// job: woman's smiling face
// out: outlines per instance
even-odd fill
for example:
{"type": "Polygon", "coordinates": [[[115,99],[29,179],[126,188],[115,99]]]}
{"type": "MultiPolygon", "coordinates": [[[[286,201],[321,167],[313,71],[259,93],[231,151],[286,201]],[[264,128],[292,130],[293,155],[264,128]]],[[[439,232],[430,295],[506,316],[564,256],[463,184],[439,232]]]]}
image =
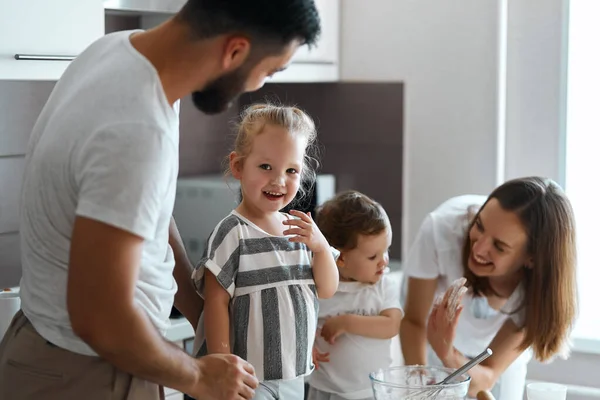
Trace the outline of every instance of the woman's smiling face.
{"type": "Polygon", "coordinates": [[[468,268],[476,275],[482,277],[498,277],[509,276],[515,273],[531,261],[527,251],[528,236],[518,216],[514,213],[503,209],[497,199],[491,198],[480,212],[469,232],[470,246],[471,250],[468,261],[468,268]]]}

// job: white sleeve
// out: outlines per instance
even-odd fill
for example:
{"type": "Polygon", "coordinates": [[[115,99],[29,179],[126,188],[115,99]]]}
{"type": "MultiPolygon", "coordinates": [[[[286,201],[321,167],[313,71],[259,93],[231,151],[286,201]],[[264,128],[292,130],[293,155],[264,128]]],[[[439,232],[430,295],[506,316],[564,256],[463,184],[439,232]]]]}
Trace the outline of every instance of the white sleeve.
{"type": "Polygon", "coordinates": [[[434,234],[434,225],[432,217],[430,213],[425,219],[422,224],[414,242],[410,249],[404,265],[404,277],[407,278],[411,277],[423,279],[434,279],[441,275],[441,271],[438,260],[434,234]]]}
{"type": "MultiPolygon", "coordinates": [[[[330,250],[333,257],[336,262],[338,258],[339,258],[340,253],[341,255],[340,251],[335,248],[331,246],[330,245],[330,250]]],[[[309,254],[310,254],[311,260],[314,259],[314,252],[313,254],[311,250],[309,254]]]]}
{"type": "Polygon", "coordinates": [[[525,323],[526,314],[525,309],[523,309],[516,312],[517,313],[510,314],[510,318],[517,327],[520,328],[524,327],[525,323]]]}
{"type": "Polygon", "coordinates": [[[398,280],[387,274],[382,277],[383,283],[383,302],[381,310],[382,311],[395,308],[399,309],[403,312],[402,307],[400,301],[400,286],[398,280]]]}
{"type": "Polygon", "coordinates": [[[522,284],[520,284],[509,298],[505,304],[502,308],[502,312],[508,313],[509,317],[517,327],[522,328],[525,324],[526,312],[526,308],[522,307],[525,294],[525,291],[522,284]]]}
{"type": "Polygon", "coordinates": [[[107,127],[90,138],[82,147],[74,164],[76,184],[78,188],[78,201],[76,214],[108,224],[130,232],[147,240],[152,240],[155,236],[157,223],[163,209],[166,196],[178,168],[178,150],[172,140],[154,127],[149,127],[139,123],[127,123],[107,127]]]}
{"type": "Polygon", "coordinates": [[[220,222],[211,234],[203,257],[196,267],[192,275],[192,279],[196,287],[197,292],[204,298],[204,287],[205,279],[204,268],[208,269],[216,278],[220,285],[233,297],[236,285],[235,285],[237,274],[239,270],[240,250],[240,238],[239,229],[240,221],[234,216],[230,215],[220,222]]]}
{"type": "Polygon", "coordinates": [[[330,246],[330,249],[334,259],[335,260],[337,261],[339,257],[340,253],[341,252],[332,246],[330,246]]]}

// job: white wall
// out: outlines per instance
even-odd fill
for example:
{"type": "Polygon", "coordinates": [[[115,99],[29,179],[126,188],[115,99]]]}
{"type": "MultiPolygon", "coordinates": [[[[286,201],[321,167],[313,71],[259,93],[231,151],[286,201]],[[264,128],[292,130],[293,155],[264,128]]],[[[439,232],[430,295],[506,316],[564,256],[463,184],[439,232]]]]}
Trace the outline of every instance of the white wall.
{"type": "Polygon", "coordinates": [[[405,180],[403,250],[411,242],[425,214],[450,196],[467,193],[487,193],[495,186],[497,171],[499,40],[499,6],[496,1],[466,0],[378,0],[367,5],[364,0],[343,0],[341,38],[341,77],[347,81],[402,81],[406,83],[405,134],[405,180]]]}
{"type": "Polygon", "coordinates": [[[367,5],[364,0],[343,0],[341,22],[341,78],[346,81],[403,81],[406,86],[404,169],[405,179],[403,250],[404,255],[427,212],[450,196],[467,193],[487,194],[498,184],[507,179],[528,175],[546,175],[564,185],[563,156],[564,106],[561,102],[565,88],[565,68],[560,61],[566,49],[566,34],[567,0],[378,0],[367,5]]]}
{"type": "Polygon", "coordinates": [[[568,0],[508,0],[507,88],[506,175],[507,179],[530,174],[547,176],[564,185],[564,150],[566,71],[568,0]]]}

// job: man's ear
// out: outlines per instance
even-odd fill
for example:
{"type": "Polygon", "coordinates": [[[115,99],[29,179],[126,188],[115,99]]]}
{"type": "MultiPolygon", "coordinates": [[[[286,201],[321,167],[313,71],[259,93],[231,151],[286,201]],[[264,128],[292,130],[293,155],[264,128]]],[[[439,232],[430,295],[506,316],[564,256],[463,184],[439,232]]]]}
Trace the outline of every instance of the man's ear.
{"type": "Polygon", "coordinates": [[[249,39],[242,36],[230,36],[225,41],[222,62],[222,68],[226,71],[233,71],[240,67],[246,60],[250,54],[251,46],[249,39]]]}

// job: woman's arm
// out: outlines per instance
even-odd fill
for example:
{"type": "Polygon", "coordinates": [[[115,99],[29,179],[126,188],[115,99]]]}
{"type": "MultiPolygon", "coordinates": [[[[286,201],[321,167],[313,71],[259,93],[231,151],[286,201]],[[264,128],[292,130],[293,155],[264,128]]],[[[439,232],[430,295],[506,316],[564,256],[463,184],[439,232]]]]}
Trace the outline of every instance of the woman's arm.
{"type": "MultiPolygon", "coordinates": [[[[517,349],[524,337],[524,332],[517,327],[512,320],[508,319],[498,332],[488,347],[493,351],[493,355],[488,358],[481,363],[470,370],[471,382],[469,390],[469,396],[475,397],[479,391],[491,389],[502,374],[523,352],[517,349]]],[[[454,348],[449,356],[445,357],[442,361],[446,367],[454,368],[458,368],[466,363],[468,359],[454,348]]]]}
{"type": "Polygon", "coordinates": [[[420,279],[408,277],[408,287],[405,306],[404,307],[405,315],[400,327],[400,339],[405,365],[427,365],[427,360],[426,354],[427,334],[427,318],[432,305],[437,285],[437,279],[420,279]]]}
{"type": "Polygon", "coordinates": [[[423,221],[404,263],[404,275],[403,279],[407,279],[404,309],[405,315],[400,328],[400,339],[403,356],[406,365],[426,365],[427,361],[426,355],[427,351],[427,318],[433,302],[441,269],[438,263],[437,247],[435,236],[434,218],[430,213],[423,221]]]}
{"type": "Polygon", "coordinates": [[[208,353],[211,354],[215,353],[230,354],[231,352],[230,346],[229,315],[229,306],[230,298],[229,294],[219,283],[213,273],[206,269],[204,273],[205,275],[205,304],[204,309],[205,317],[205,328],[208,353]]]}

